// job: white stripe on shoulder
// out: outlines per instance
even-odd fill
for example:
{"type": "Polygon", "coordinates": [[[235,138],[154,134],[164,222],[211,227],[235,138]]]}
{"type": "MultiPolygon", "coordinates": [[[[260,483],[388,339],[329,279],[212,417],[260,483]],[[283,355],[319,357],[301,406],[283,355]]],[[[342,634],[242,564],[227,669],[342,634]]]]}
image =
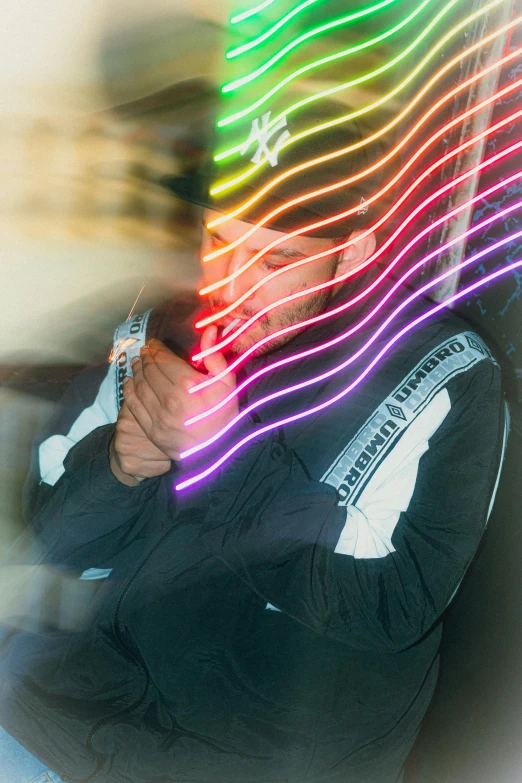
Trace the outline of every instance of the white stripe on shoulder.
{"type": "Polygon", "coordinates": [[[335,549],[336,553],[350,555],[356,558],[382,558],[395,551],[391,540],[401,513],[407,510],[416,484],[420,459],[429,448],[430,439],[443,422],[452,407],[447,389],[443,388],[411,423],[400,439],[381,462],[355,503],[347,506],[347,519],[335,549]]]}
{"type": "Polygon", "coordinates": [[[114,335],[114,344],[109,359],[108,371],[101,385],[93,404],[81,412],[66,435],[53,435],[43,441],[39,448],[39,466],[41,481],[52,486],[57,482],[64,472],[64,461],[70,449],[96,428],[116,421],[122,398],[122,382],[125,375],[131,374],[130,361],[138,354],[145,341],[147,323],[151,310],[138,314],[117,328],[114,335]]]}
{"type": "Polygon", "coordinates": [[[484,360],[493,360],[487,348],[473,332],[465,332],[448,338],[424,356],[372,413],[361,428],[336,458],[320,480],[335,487],[343,505],[355,504],[367,481],[380,462],[401,438],[403,433],[442,388],[446,387],[452,379],[484,360]]]}

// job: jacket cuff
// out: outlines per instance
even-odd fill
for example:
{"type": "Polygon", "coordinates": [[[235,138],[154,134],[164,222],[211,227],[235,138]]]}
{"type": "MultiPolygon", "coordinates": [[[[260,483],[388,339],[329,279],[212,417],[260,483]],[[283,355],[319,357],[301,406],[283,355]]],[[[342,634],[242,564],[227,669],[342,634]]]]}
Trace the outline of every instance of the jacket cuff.
{"type": "Polygon", "coordinates": [[[65,471],[85,496],[87,500],[116,505],[120,507],[129,507],[145,502],[155,493],[161,477],[145,479],[138,485],[134,487],[124,485],[113,474],[110,465],[109,446],[115,432],[115,424],[108,424],[95,429],[75,445],[68,454],[64,462],[65,471]]]}

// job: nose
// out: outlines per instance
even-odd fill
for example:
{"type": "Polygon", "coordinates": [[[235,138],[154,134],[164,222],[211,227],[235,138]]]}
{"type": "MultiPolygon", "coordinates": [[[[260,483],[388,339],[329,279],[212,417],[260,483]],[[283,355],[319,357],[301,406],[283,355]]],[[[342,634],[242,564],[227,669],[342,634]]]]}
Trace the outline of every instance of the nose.
{"type": "MultiPolygon", "coordinates": [[[[221,290],[222,297],[227,306],[232,305],[253,286],[253,280],[251,274],[252,267],[232,278],[221,290]]],[[[249,259],[251,254],[244,247],[240,246],[232,251],[228,259],[226,276],[229,277],[235,274],[249,259]]],[[[249,301],[254,298],[255,294],[251,294],[245,301],[249,301]]]]}

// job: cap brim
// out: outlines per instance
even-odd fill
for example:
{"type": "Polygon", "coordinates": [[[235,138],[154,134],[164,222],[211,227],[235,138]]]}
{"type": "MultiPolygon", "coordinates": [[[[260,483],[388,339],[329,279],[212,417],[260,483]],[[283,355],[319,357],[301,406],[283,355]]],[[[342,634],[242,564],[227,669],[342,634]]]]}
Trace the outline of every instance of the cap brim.
{"type": "Polygon", "coordinates": [[[214,207],[208,194],[208,183],[202,176],[194,175],[190,177],[164,176],[159,180],[159,184],[170,191],[176,196],[186,201],[199,206],[213,209],[214,207]]]}
{"type": "MultiPolygon", "coordinates": [[[[197,173],[188,177],[164,176],[159,180],[159,184],[181,199],[195,205],[225,213],[232,208],[225,203],[213,200],[209,193],[210,183],[208,178],[197,173]]],[[[290,232],[303,225],[320,221],[323,216],[319,213],[312,212],[301,207],[293,210],[291,214],[280,213],[275,220],[269,222],[265,227],[286,233],[290,232]]],[[[337,238],[346,234],[359,227],[359,220],[351,216],[350,223],[344,222],[328,224],[306,234],[318,238],[337,238]]],[[[257,223],[263,215],[272,210],[279,208],[285,203],[285,199],[278,198],[275,194],[269,194],[259,206],[247,215],[241,216],[241,220],[251,224],[257,223]]],[[[255,188],[248,185],[243,188],[248,192],[255,193],[255,188]]]]}

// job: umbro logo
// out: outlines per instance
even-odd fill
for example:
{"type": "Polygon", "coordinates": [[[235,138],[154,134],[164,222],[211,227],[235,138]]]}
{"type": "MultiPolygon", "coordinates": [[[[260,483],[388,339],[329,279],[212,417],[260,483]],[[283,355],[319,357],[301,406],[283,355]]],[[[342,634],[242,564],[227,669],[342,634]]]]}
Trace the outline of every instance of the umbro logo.
{"type": "Polygon", "coordinates": [[[406,421],[406,417],[401,407],[391,404],[387,404],[386,406],[392,416],[403,420],[406,421]]]}
{"type": "Polygon", "coordinates": [[[478,351],[483,355],[485,355],[485,352],[483,346],[476,340],[471,336],[467,335],[466,338],[468,343],[471,348],[473,348],[478,351]]]}

